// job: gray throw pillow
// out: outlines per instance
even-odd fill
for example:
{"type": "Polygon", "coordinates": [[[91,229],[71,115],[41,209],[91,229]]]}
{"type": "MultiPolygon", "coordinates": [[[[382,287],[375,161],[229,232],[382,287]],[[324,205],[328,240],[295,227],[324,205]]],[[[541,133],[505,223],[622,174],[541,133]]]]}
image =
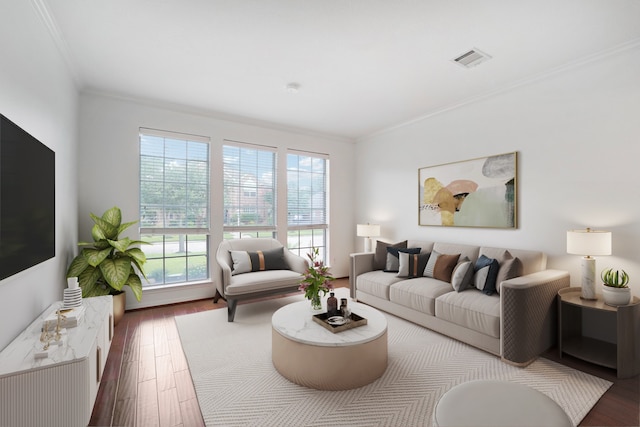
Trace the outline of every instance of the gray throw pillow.
{"type": "Polygon", "coordinates": [[[410,254],[403,251],[399,251],[399,266],[398,277],[409,278],[421,277],[430,255],[429,253],[410,254]]]}
{"type": "Polygon", "coordinates": [[[474,273],[474,266],[467,256],[463,258],[463,259],[459,261],[457,265],[454,269],[452,274],[451,283],[455,291],[461,292],[471,287],[472,282],[474,273]]]}
{"type": "Polygon", "coordinates": [[[387,247],[400,248],[407,248],[407,241],[400,242],[393,244],[391,244],[377,240],[376,251],[374,255],[374,270],[384,270],[386,266],[387,258],[387,247]]]}
{"type": "Polygon", "coordinates": [[[419,254],[422,248],[405,248],[387,247],[387,260],[383,271],[388,272],[399,272],[399,253],[402,252],[410,254],[419,254]]]}
{"type": "Polygon", "coordinates": [[[523,272],[523,265],[520,259],[516,257],[517,258],[511,258],[506,260],[501,263],[499,269],[496,281],[496,290],[499,294],[501,290],[501,285],[503,281],[522,276],[523,272]]]}

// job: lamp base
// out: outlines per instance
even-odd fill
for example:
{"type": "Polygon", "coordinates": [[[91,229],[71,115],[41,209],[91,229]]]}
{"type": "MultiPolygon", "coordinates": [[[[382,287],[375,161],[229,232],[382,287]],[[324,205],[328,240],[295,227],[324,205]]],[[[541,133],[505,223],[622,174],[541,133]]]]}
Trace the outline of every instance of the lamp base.
{"type": "Polygon", "coordinates": [[[595,258],[588,256],[590,257],[583,257],[581,265],[582,280],[581,285],[581,299],[588,300],[597,300],[595,282],[595,264],[596,266],[595,258]]]}
{"type": "Polygon", "coordinates": [[[365,237],[364,240],[364,252],[371,252],[371,238],[367,237],[365,237]]]}

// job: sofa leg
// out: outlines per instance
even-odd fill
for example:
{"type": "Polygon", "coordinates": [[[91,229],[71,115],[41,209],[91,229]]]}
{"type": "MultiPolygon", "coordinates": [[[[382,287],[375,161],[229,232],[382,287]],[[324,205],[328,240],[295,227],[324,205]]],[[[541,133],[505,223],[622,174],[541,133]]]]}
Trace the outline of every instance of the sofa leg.
{"type": "Polygon", "coordinates": [[[233,322],[237,305],[237,300],[233,299],[229,299],[227,300],[228,316],[228,322],[233,322]]]}
{"type": "Polygon", "coordinates": [[[213,302],[214,304],[218,302],[221,299],[225,300],[225,299],[216,288],[216,292],[213,298],[213,302]]]}

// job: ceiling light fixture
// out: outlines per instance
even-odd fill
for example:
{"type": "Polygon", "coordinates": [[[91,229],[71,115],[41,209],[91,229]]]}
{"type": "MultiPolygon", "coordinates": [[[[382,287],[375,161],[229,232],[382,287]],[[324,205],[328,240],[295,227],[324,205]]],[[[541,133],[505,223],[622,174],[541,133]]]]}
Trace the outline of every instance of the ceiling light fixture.
{"type": "Polygon", "coordinates": [[[298,93],[300,89],[300,84],[292,82],[287,84],[286,87],[287,92],[292,93],[298,93]]]}

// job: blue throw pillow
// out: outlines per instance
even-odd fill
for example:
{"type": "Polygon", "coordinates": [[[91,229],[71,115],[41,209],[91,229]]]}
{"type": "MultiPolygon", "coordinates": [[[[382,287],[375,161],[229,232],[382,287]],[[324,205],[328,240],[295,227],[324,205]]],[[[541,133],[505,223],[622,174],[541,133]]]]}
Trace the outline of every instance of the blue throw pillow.
{"type": "Polygon", "coordinates": [[[475,270],[475,287],[487,295],[491,295],[496,292],[496,281],[500,266],[496,259],[489,258],[484,255],[481,255],[476,262],[474,270],[475,270]]]}

